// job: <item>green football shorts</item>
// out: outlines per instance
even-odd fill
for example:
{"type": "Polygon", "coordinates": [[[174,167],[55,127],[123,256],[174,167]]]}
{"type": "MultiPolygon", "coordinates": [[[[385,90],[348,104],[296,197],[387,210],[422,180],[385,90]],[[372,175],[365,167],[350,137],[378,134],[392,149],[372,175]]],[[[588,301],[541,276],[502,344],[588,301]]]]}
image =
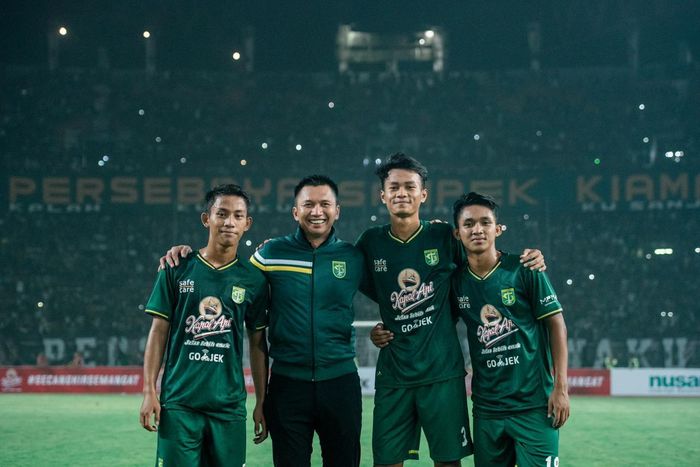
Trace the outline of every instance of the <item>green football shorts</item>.
{"type": "Polygon", "coordinates": [[[559,467],[558,453],[559,437],[559,431],[551,426],[552,420],[546,416],[548,411],[544,408],[531,410],[502,418],[474,417],[474,461],[476,467],[511,467],[517,464],[520,467],[559,467]]]}
{"type": "Polygon", "coordinates": [[[375,464],[391,464],[400,463],[408,459],[418,459],[421,427],[424,432],[429,445],[430,457],[437,462],[457,461],[473,453],[473,448],[471,440],[465,383],[462,377],[421,386],[408,388],[390,388],[380,387],[376,389],[373,424],[373,455],[375,464]]]}
{"type": "Polygon", "coordinates": [[[230,421],[214,418],[198,412],[176,409],[162,409],[158,432],[158,439],[156,467],[203,466],[223,466],[240,467],[245,464],[246,448],[245,430],[246,426],[246,419],[230,421]]]}

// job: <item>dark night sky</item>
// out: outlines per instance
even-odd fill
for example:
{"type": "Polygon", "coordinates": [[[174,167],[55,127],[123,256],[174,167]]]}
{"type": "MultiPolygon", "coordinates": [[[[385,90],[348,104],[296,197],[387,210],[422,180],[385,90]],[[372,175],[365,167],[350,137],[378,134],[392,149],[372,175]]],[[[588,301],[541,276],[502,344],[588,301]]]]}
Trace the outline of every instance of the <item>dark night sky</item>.
{"type": "Polygon", "coordinates": [[[230,59],[231,51],[240,47],[243,27],[254,26],[256,43],[256,69],[263,70],[322,71],[335,69],[335,36],[339,23],[352,23],[359,29],[389,32],[408,32],[436,25],[447,31],[449,40],[448,67],[452,69],[505,69],[526,67],[528,62],[528,49],[525,31],[528,23],[537,20],[542,24],[543,66],[575,66],[624,65],[626,58],[626,33],[633,18],[640,24],[640,57],[642,65],[675,59],[680,41],[687,42],[696,57],[700,54],[700,2],[692,0],[662,1],[569,0],[551,1],[426,1],[324,1],[262,0],[254,1],[182,0],[107,1],[101,0],[3,0],[0,12],[1,62],[8,64],[28,64],[45,65],[47,61],[47,32],[65,23],[71,33],[61,41],[61,65],[92,66],[96,63],[98,46],[107,50],[111,66],[118,68],[140,68],[144,57],[142,31],[147,28],[157,41],[157,67],[164,69],[230,70],[236,66],[230,59]]]}

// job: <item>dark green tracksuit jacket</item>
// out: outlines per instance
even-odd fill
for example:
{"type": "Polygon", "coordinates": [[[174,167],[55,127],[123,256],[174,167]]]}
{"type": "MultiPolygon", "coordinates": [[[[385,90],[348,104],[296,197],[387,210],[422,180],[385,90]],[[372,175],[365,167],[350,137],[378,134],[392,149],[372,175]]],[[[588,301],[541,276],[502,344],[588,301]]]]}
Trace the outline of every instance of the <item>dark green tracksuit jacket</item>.
{"type": "Polygon", "coordinates": [[[272,372],[286,377],[307,381],[322,381],[345,375],[357,371],[354,359],[355,351],[353,298],[359,287],[363,270],[363,256],[352,244],[337,239],[333,229],[327,240],[316,249],[312,248],[299,227],[295,234],[276,238],[268,242],[251,257],[251,263],[263,271],[271,286],[271,301],[269,309],[269,331],[270,355],[273,360],[272,372]]]}

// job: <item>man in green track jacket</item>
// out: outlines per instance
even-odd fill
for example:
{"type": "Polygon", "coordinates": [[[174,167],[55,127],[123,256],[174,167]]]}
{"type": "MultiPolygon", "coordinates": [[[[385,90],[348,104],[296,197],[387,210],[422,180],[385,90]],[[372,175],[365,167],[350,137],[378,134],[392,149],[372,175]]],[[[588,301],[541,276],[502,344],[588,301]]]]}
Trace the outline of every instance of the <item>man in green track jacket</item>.
{"type": "Polygon", "coordinates": [[[337,185],[327,176],[313,175],[303,178],[296,187],[293,215],[299,226],[294,234],[270,240],[251,257],[251,263],[262,270],[270,283],[269,329],[270,355],[273,360],[267,396],[264,403],[264,414],[272,439],[275,466],[309,466],[314,431],[318,433],[325,466],[358,466],[360,455],[361,401],[360,381],[354,360],[355,352],[353,299],[359,287],[363,270],[363,257],[354,246],[337,238],[333,226],[340,213],[337,185]]]}

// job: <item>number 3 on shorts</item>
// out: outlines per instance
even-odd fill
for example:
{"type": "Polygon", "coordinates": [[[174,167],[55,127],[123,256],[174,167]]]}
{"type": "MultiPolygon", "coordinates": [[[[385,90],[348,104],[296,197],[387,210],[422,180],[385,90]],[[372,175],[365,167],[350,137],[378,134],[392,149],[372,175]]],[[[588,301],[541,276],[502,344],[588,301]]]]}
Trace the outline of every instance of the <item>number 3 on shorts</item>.
{"type": "Polygon", "coordinates": [[[468,445],[467,432],[465,426],[461,427],[462,441],[462,447],[466,447],[468,445]]]}
{"type": "Polygon", "coordinates": [[[559,467],[559,459],[558,457],[554,457],[554,461],[552,464],[552,456],[548,456],[546,459],[546,467],[559,467]]]}

